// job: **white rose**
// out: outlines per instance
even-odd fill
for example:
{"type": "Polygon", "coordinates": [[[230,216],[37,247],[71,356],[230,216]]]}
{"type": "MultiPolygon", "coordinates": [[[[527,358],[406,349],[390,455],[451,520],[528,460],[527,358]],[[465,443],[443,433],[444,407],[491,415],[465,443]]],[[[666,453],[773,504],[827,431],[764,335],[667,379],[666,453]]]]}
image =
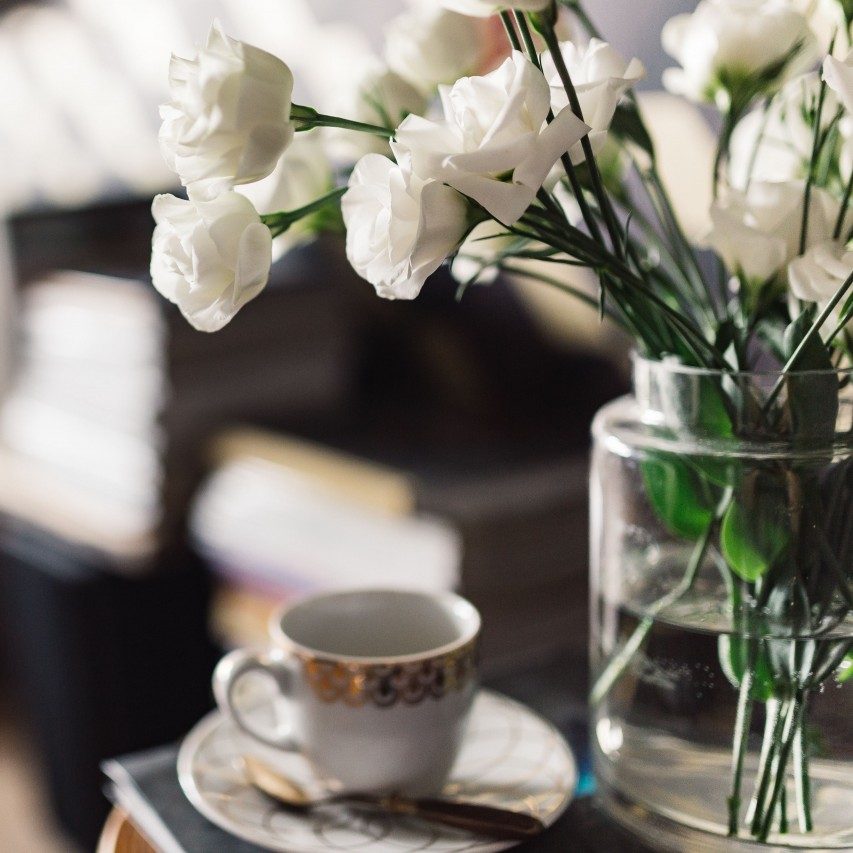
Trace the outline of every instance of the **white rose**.
{"type": "Polygon", "coordinates": [[[663,85],[671,91],[698,101],[714,101],[723,92],[727,97],[740,85],[749,83],[799,45],[799,49],[781,73],[763,82],[761,89],[765,93],[773,90],[786,79],[807,69],[817,57],[816,40],[803,16],[783,0],[702,0],[693,13],[677,15],[666,22],[662,31],[663,48],[683,67],[666,69],[663,74],[663,85]]]}
{"type": "Polygon", "coordinates": [[[168,299],[177,304],[182,314],[197,330],[212,332],[224,327],[242,306],[259,294],[267,282],[271,265],[271,234],[248,199],[237,192],[225,192],[211,200],[184,200],[171,195],[158,195],[153,199],[152,212],[156,224],[152,239],[151,275],[155,288],[168,299]]]}
{"type": "Polygon", "coordinates": [[[227,37],[215,22],[205,45],[194,60],[172,56],[169,79],[173,100],[161,107],[160,147],[168,166],[179,175],[182,183],[192,188],[196,197],[210,197],[237,184],[254,181],[269,175],[294,133],[290,118],[293,77],[287,65],[267,52],[227,37]]]}
{"type": "Polygon", "coordinates": [[[835,240],[826,240],[814,245],[803,255],[792,260],[788,268],[788,276],[791,293],[798,299],[823,304],[827,303],[853,271],[853,249],[835,240]]]}
{"type": "Polygon", "coordinates": [[[851,50],[843,61],[831,56],[826,57],[823,64],[822,71],[823,78],[831,90],[836,94],[843,105],[848,112],[853,112],[853,50],[851,50]]]}
{"type": "MultiPolygon", "coordinates": [[[[729,181],[735,188],[743,188],[751,181],[785,181],[805,179],[810,169],[814,137],[813,122],[804,111],[812,111],[819,95],[820,82],[816,71],[790,80],[770,102],[767,108],[757,108],[745,116],[737,125],[731,137],[727,168],[729,181]]],[[[821,124],[825,130],[834,120],[839,103],[830,90],[825,95],[821,124]]],[[[837,177],[838,159],[837,149],[832,164],[837,177]]]]}
{"type": "MultiPolygon", "coordinates": [[[[791,261],[788,267],[788,278],[791,296],[797,299],[816,303],[819,311],[822,311],[830,300],[853,272],[853,250],[848,246],[834,240],[826,240],[813,246],[803,255],[791,261]]],[[[838,324],[845,298],[832,311],[820,331],[825,336],[832,334],[838,324]]]]}
{"type": "MultiPolygon", "coordinates": [[[[266,213],[294,210],[304,206],[329,193],[334,187],[331,164],[325,150],[323,129],[316,129],[311,131],[300,133],[282,156],[272,174],[262,180],[239,187],[237,191],[246,196],[257,210],[266,213]]],[[[273,259],[277,259],[296,245],[310,239],[316,231],[310,216],[296,222],[273,240],[273,259]]]]}
{"type": "MultiPolygon", "coordinates": [[[[586,48],[580,48],[571,42],[565,42],[560,45],[561,52],[579,100],[583,119],[591,128],[589,138],[594,152],[598,152],[605,141],[608,130],[617,106],[624,93],[637,82],[645,78],[646,74],[643,64],[634,58],[628,64],[611,45],[597,39],[592,39],[586,48]]],[[[563,86],[550,53],[543,55],[543,71],[551,89],[552,104],[555,113],[568,106],[568,97],[563,86]]],[[[584,160],[583,148],[578,142],[570,151],[572,162],[576,164],[584,160]]]]}
{"type": "Polygon", "coordinates": [[[588,131],[589,127],[566,108],[549,125],[545,122],[550,106],[549,88],[542,73],[517,51],[496,70],[485,76],[460,79],[452,88],[440,87],[445,122],[435,122],[416,115],[409,116],[398,128],[393,149],[398,161],[424,180],[433,179],[447,184],[480,204],[495,218],[506,225],[514,223],[530,205],[554,163],[588,131]]]}
{"type": "MultiPolygon", "coordinates": [[[[802,181],[786,182],[753,182],[746,193],[733,190],[711,207],[712,228],[706,239],[707,245],[718,253],[730,271],[739,276],[749,285],[759,285],[779,274],[798,253],[803,209],[804,187],[802,181]]],[[[825,190],[813,187],[811,191],[808,223],[807,246],[823,241],[831,235],[840,204],[825,190]]]]}
{"type": "Polygon", "coordinates": [[[368,154],[357,163],[350,177],[348,189],[340,203],[347,231],[346,252],[351,266],[374,286],[378,295],[390,299],[412,299],[416,297],[428,276],[437,270],[462,239],[467,228],[467,203],[457,192],[436,181],[423,181],[407,173],[390,159],[378,154],[368,154]]]}
{"type": "Polygon", "coordinates": [[[486,17],[508,9],[513,9],[523,11],[541,11],[550,5],[551,0],[508,0],[508,2],[492,2],[492,0],[440,0],[442,6],[447,9],[465,15],[480,17],[486,17]]]}
{"type": "Polygon", "coordinates": [[[427,96],[440,84],[451,84],[462,76],[477,72],[489,47],[484,31],[484,23],[478,19],[440,8],[430,0],[414,4],[402,14],[393,19],[386,28],[384,57],[390,69],[427,96]]]}
{"type": "Polygon", "coordinates": [[[830,45],[834,43],[833,54],[842,56],[847,53],[851,44],[849,31],[842,2],[836,0],[792,0],[792,5],[807,18],[810,28],[816,37],[820,53],[825,54],[829,51],[830,45]]]}

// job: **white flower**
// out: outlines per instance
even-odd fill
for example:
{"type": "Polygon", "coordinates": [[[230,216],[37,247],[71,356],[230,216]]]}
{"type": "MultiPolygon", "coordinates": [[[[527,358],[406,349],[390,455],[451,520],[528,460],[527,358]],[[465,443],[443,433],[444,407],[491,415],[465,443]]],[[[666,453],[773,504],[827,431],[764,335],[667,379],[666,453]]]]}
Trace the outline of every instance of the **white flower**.
{"type": "Polygon", "coordinates": [[[750,87],[795,48],[796,54],[780,73],[771,75],[759,85],[762,92],[771,92],[786,79],[807,69],[817,56],[816,40],[805,18],[784,0],[701,0],[693,13],[677,15],[666,22],[662,31],[662,42],[665,50],[679,62],[681,69],[671,68],[663,72],[663,83],[668,90],[698,101],[713,101],[722,95],[726,99],[737,94],[740,86],[750,87]]]}
{"type": "Polygon", "coordinates": [[[386,28],[384,57],[390,69],[427,96],[440,84],[451,84],[461,77],[478,71],[489,48],[483,21],[436,6],[433,0],[422,0],[413,4],[402,14],[393,19],[386,28]]]}
{"type": "MultiPolygon", "coordinates": [[[[788,278],[792,298],[816,303],[819,311],[823,311],[830,300],[853,272],[853,248],[835,240],[826,240],[813,246],[803,255],[793,260],[788,266],[788,278]]],[[[834,332],[838,324],[846,297],[834,308],[821,328],[821,333],[826,337],[834,332]]]]}
{"type": "Polygon", "coordinates": [[[340,203],[347,231],[346,252],[351,266],[374,286],[378,295],[390,299],[414,299],[428,276],[437,270],[462,239],[467,228],[467,203],[457,192],[437,181],[424,181],[408,173],[388,158],[378,154],[367,154],[356,164],[349,181],[349,187],[340,203]]]}
{"type": "Polygon", "coordinates": [[[788,276],[791,293],[798,299],[817,303],[821,305],[826,304],[853,271],[853,249],[835,240],[826,240],[813,245],[805,254],[792,260],[788,268],[788,276]]]}
{"type": "MultiPolygon", "coordinates": [[[[331,164],[324,147],[322,128],[300,133],[282,156],[272,174],[260,181],[242,186],[236,189],[251,201],[256,210],[268,213],[283,211],[291,211],[304,206],[329,193],[334,186],[331,164]]],[[[277,259],[296,245],[312,238],[315,230],[310,216],[297,221],[273,240],[273,259],[277,259]]]]}
{"type": "MultiPolygon", "coordinates": [[[[598,152],[603,144],[618,103],[624,93],[637,82],[645,78],[646,74],[643,64],[634,58],[628,64],[610,44],[593,38],[586,48],[580,48],[571,42],[562,42],[560,49],[579,100],[583,119],[591,128],[589,138],[594,152],[598,152]]],[[[553,109],[557,113],[568,105],[568,97],[558,75],[552,56],[548,53],[543,58],[543,71],[550,86],[553,109]]],[[[576,164],[584,159],[582,146],[578,142],[570,151],[572,162],[576,164]]]]}
{"type": "Polygon", "coordinates": [[[184,200],[171,195],[158,195],[153,199],[152,212],[156,224],[152,239],[151,275],[155,288],[168,299],[177,304],[182,314],[198,330],[212,332],[224,327],[240,308],[260,293],[267,281],[271,265],[271,234],[248,199],[237,192],[225,192],[211,200],[184,200]]]}
{"type": "Polygon", "coordinates": [[[512,9],[524,11],[541,11],[550,5],[551,0],[508,0],[508,2],[494,2],[490,0],[440,0],[441,5],[447,9],[465,15],[484,17],[492,15],[505,10],[512,9]]]}
{"type": "Polygon", "coordinates": [[[169,78],[173,100],[161,107],[160,147],[168,166],[179,175],[182,183],[193,190],[196,197],[210,197],[237,184],[255,181],[268,175],[293,137],[294,130],[290,122],[292,75],[286,64],[263,50],[227,37],[215,22],[205,45],[194,60],[172,56],[169,78]]]}
{"type": "Polygon", "coordinates": [[[440,87],[445,122],[436,122],[412,114],[397,129],[396,142],[392,147],[398,160],[423,180],[431,179],[445,183],[482,205],[491,215],[507,226],[515,222],[529,206],[554,163],[590,129],[568,109],[564,109],[549,125],[545,121],[549,110],[550,94],[544,75],[516,51],[499,68],[487,75],[460,79],[452,88],[440,87]]]}
{"type": "Polygon", "coordinates": [[[853,50],[851,50],[843,61],[831,56],[825,58],[822,69],[823,77],[830,89],[835,92],[842,104],[848,112],[853,112],[853,50]]]}
{"type": "MultiPolygon", "coordinates": [[[[803,210],[804,186],[801,181],[786,182],[753,182],[746,193],[733,190],[722,200],[713,205],[711,211],[712,228],[706,239],[707,244],[718,253],[732,273],[739,276],[749,285],[759,285],[784,272],[786,265],[798,254],[803,210]]],[[[811,190],[808,224],[807,246],[823,241],[831,235],[839,205],[825,190],[813,186],[811,190]]]]}
{"type": "MultiPolygon", "coordinates": [[[[771,101],[767,109],[759,108],[746,115],[737,125],[732,135],[727,166],[729,183],[737,188],[745,188],[750,180],[763,181],[783,181],[806,179],[810,166],[814,138],[813,121],[821,83],[815,71],[790,80],[771,101]]],[[[826,91],[821,116],[821,128],[826,129],[834,120],[839,104],[832,92],[826,91]]],[[[837,170],[837,150],[832,165],[837,170]]]]}
{"type": "Polygon", "coordinates": [[[816,38],[821,54],[826,54],[834,40],[834,55],[844,55],[849,49],[851,44],[849,31],[842,2],[838,0],[792,0],[792,4],[796,10],[803,14],[816,38]]]}

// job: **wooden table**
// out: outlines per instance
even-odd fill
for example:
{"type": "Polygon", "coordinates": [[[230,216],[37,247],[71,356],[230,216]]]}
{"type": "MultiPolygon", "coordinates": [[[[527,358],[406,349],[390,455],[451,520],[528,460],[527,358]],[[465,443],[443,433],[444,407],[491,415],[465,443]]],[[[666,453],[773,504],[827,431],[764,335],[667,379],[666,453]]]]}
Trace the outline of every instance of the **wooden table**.
{"type": "MultiPolygon", "coordinates": [[[[548,833],[523,845],[527,853],[564,853],[569,850],[576,853],[654,853],[653,850],[627,835],[589,805],[593,799],[589,797],[583,797],[571,804],[566,815],[548,833]]],[[[107,819],[95,853],[162,853],[147,841],[128,816],[120,807],[114,807],[107,819]]]]}
{"type": "Polygon", "coordinates": [[[124,811],[118,807],[114,807],[107,818],[99,840],[96,853],[159,853],[141,834],[124,811]]]}

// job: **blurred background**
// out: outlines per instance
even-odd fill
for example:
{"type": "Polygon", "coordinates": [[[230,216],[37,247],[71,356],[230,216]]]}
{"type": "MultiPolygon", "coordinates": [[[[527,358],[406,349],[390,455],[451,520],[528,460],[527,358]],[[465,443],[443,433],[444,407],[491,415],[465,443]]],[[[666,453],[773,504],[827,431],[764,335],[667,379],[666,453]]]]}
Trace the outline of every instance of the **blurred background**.
{"type": "MultiPolygon", "coordinates": [[[[216,17],[231,36],[263,47],[288,61],[297,79],[294,101],[318,104],[368,61],[403,0],[340,3],[330,0],[71,0],[49,3],[0,3],[0,757],[0,849],[12,853],[76,853],[93,849],[108,807],[99,766],[103,759],[177,739],[211,706],[208,678],[223,649],[258,640],[273,602],[314,589],[371,582],[458,588],[480,607],[485,617],[484,664],[488,678],[558,659],[583,684],[586,638],[586,460],[589,425],[595,409],[627,388],[625,344],[577,304],[507,281],[470,289],[457,304],[454,284],[440,273],[414,304],[383,303],[348,269],[338,240],[321,238],[277,261],[268,289],[219,334],[195,333],[148,281],[152,195],[177,189],[157,150],[158,105],[166,101],[169,55],[191,56],[216,17]]],[[[658,45],[662,22],[692,1],[644,0],[641,17],[631,0],[614,0],[591,9],[593,19],[625,57],[641,57],[653,92],[668,61],[658,45]]]]}

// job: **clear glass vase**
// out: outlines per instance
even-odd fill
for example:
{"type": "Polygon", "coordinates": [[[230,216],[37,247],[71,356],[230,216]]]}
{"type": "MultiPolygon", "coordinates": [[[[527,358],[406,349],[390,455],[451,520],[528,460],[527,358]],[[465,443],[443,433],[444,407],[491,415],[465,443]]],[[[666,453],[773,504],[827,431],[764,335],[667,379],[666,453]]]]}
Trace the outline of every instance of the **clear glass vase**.
{"type": "Polygon", "coordinates": [[[719,373],[637,358],[633,394],[608,404],[595,419],[591,481],[592,659],[591,732],[598,791],[608,811],[659,850],[853,850],[853,676],[853,610],[853,375],[846,371],[812,371],[785,376],[773,373],[719,373]]]}

